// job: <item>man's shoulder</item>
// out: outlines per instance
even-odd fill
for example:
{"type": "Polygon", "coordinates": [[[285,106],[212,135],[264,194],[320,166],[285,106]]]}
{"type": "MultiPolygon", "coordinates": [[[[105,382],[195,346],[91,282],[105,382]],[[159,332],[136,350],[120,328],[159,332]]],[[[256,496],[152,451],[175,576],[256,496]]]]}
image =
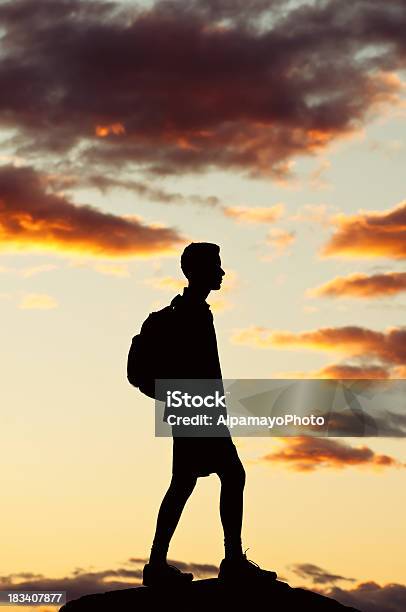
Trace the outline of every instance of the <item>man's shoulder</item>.
{"type": "Polygon", "coordinates": [[[157,311],[152,311],[147,317],[144,322],[142,326],[143,331],[147,331],[156,327],[161,326],[170,325],[173,318],[174,310],[171,305],[168,305],[157,311]]]}

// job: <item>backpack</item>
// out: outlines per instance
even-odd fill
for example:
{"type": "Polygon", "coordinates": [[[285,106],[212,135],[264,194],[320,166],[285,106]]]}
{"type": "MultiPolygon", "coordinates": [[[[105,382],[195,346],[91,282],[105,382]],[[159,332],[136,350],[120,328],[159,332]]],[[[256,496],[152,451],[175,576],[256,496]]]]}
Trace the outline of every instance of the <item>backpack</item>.
{"type": "Polygon", "coordinates": [[[171,345],[170,336],[173,330],[174,318],[174,307],[172,301],[171,304],[158,311],[152,312],[143,323],[139,334],[135,335],[132,340],[127,359],[127,380],[144,394],[153,399],[165,400],[165,398],[156,397],[155,388],[155,379],[169,378],[168,371],[169,358],[168,351],[171,345]]]}

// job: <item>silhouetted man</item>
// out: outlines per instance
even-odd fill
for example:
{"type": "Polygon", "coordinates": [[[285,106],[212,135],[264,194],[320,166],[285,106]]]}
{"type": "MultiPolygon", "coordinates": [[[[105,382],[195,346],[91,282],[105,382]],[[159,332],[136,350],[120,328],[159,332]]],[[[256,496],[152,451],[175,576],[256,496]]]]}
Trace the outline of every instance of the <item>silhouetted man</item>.
{"type": "MultiPolygon", "coordinates": [[[[148,586],[170,582],[190,582],[193,578],[192,573],[183,573],[177,568],[167,564],[167,554],[170,542],[184,507],[196,484],[197,478],[216,473],[221,480],[220,513],[224,534],[225,557],[220,564],[219,579],[245,580],[260,577],[276,578],[276,574],[262,569],[247,559],[242,550],[241,533],[243,510],[243,493],[245,481],[245,472],[227,428],[225,437],[178,437],[173,430],[173,461],[171,482],[160,507],[149,563],[145,565],[143,573],[143,584],[148,586]]],[[[224,273],[217,245],[210,243],[192,243],[185,248],[181,258],[181,268],[189,283],[181,295],[177,295],[171,303],[174,313],[171,332],[172,336],[170,361],[165,378],[190,379],[213,379],[222,382],[222,378],[212,313],[206,299],[211,290],[220,289],[224,273]]]]}

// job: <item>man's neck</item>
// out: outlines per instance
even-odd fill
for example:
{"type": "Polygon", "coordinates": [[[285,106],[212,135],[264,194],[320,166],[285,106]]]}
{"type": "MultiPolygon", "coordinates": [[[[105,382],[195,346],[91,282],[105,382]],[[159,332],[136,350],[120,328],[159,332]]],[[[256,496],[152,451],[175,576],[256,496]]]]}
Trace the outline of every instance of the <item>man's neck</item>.
{"type": "Polygon", "coordinates": [[[208,296],[211,290],[197,285],[193,285],[189,283],[188,287],[186,287],[187,293],[191,299],[201,302],[205,301],[208,296]]]}

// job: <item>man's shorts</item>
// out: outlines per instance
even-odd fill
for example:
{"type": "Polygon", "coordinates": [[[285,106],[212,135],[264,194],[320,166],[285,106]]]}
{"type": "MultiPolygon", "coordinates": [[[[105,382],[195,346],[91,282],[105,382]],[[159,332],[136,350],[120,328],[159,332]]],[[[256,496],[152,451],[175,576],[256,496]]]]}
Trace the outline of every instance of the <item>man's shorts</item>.
{"type": "Polygon", "coordinates": [[[228,467],[241,463],[236,448],[230,437],[173,437],[173,456],[172,471],[173,475],[201,477],[208,476],[212,473],[220,473],[225,471],[228,467]]]}

